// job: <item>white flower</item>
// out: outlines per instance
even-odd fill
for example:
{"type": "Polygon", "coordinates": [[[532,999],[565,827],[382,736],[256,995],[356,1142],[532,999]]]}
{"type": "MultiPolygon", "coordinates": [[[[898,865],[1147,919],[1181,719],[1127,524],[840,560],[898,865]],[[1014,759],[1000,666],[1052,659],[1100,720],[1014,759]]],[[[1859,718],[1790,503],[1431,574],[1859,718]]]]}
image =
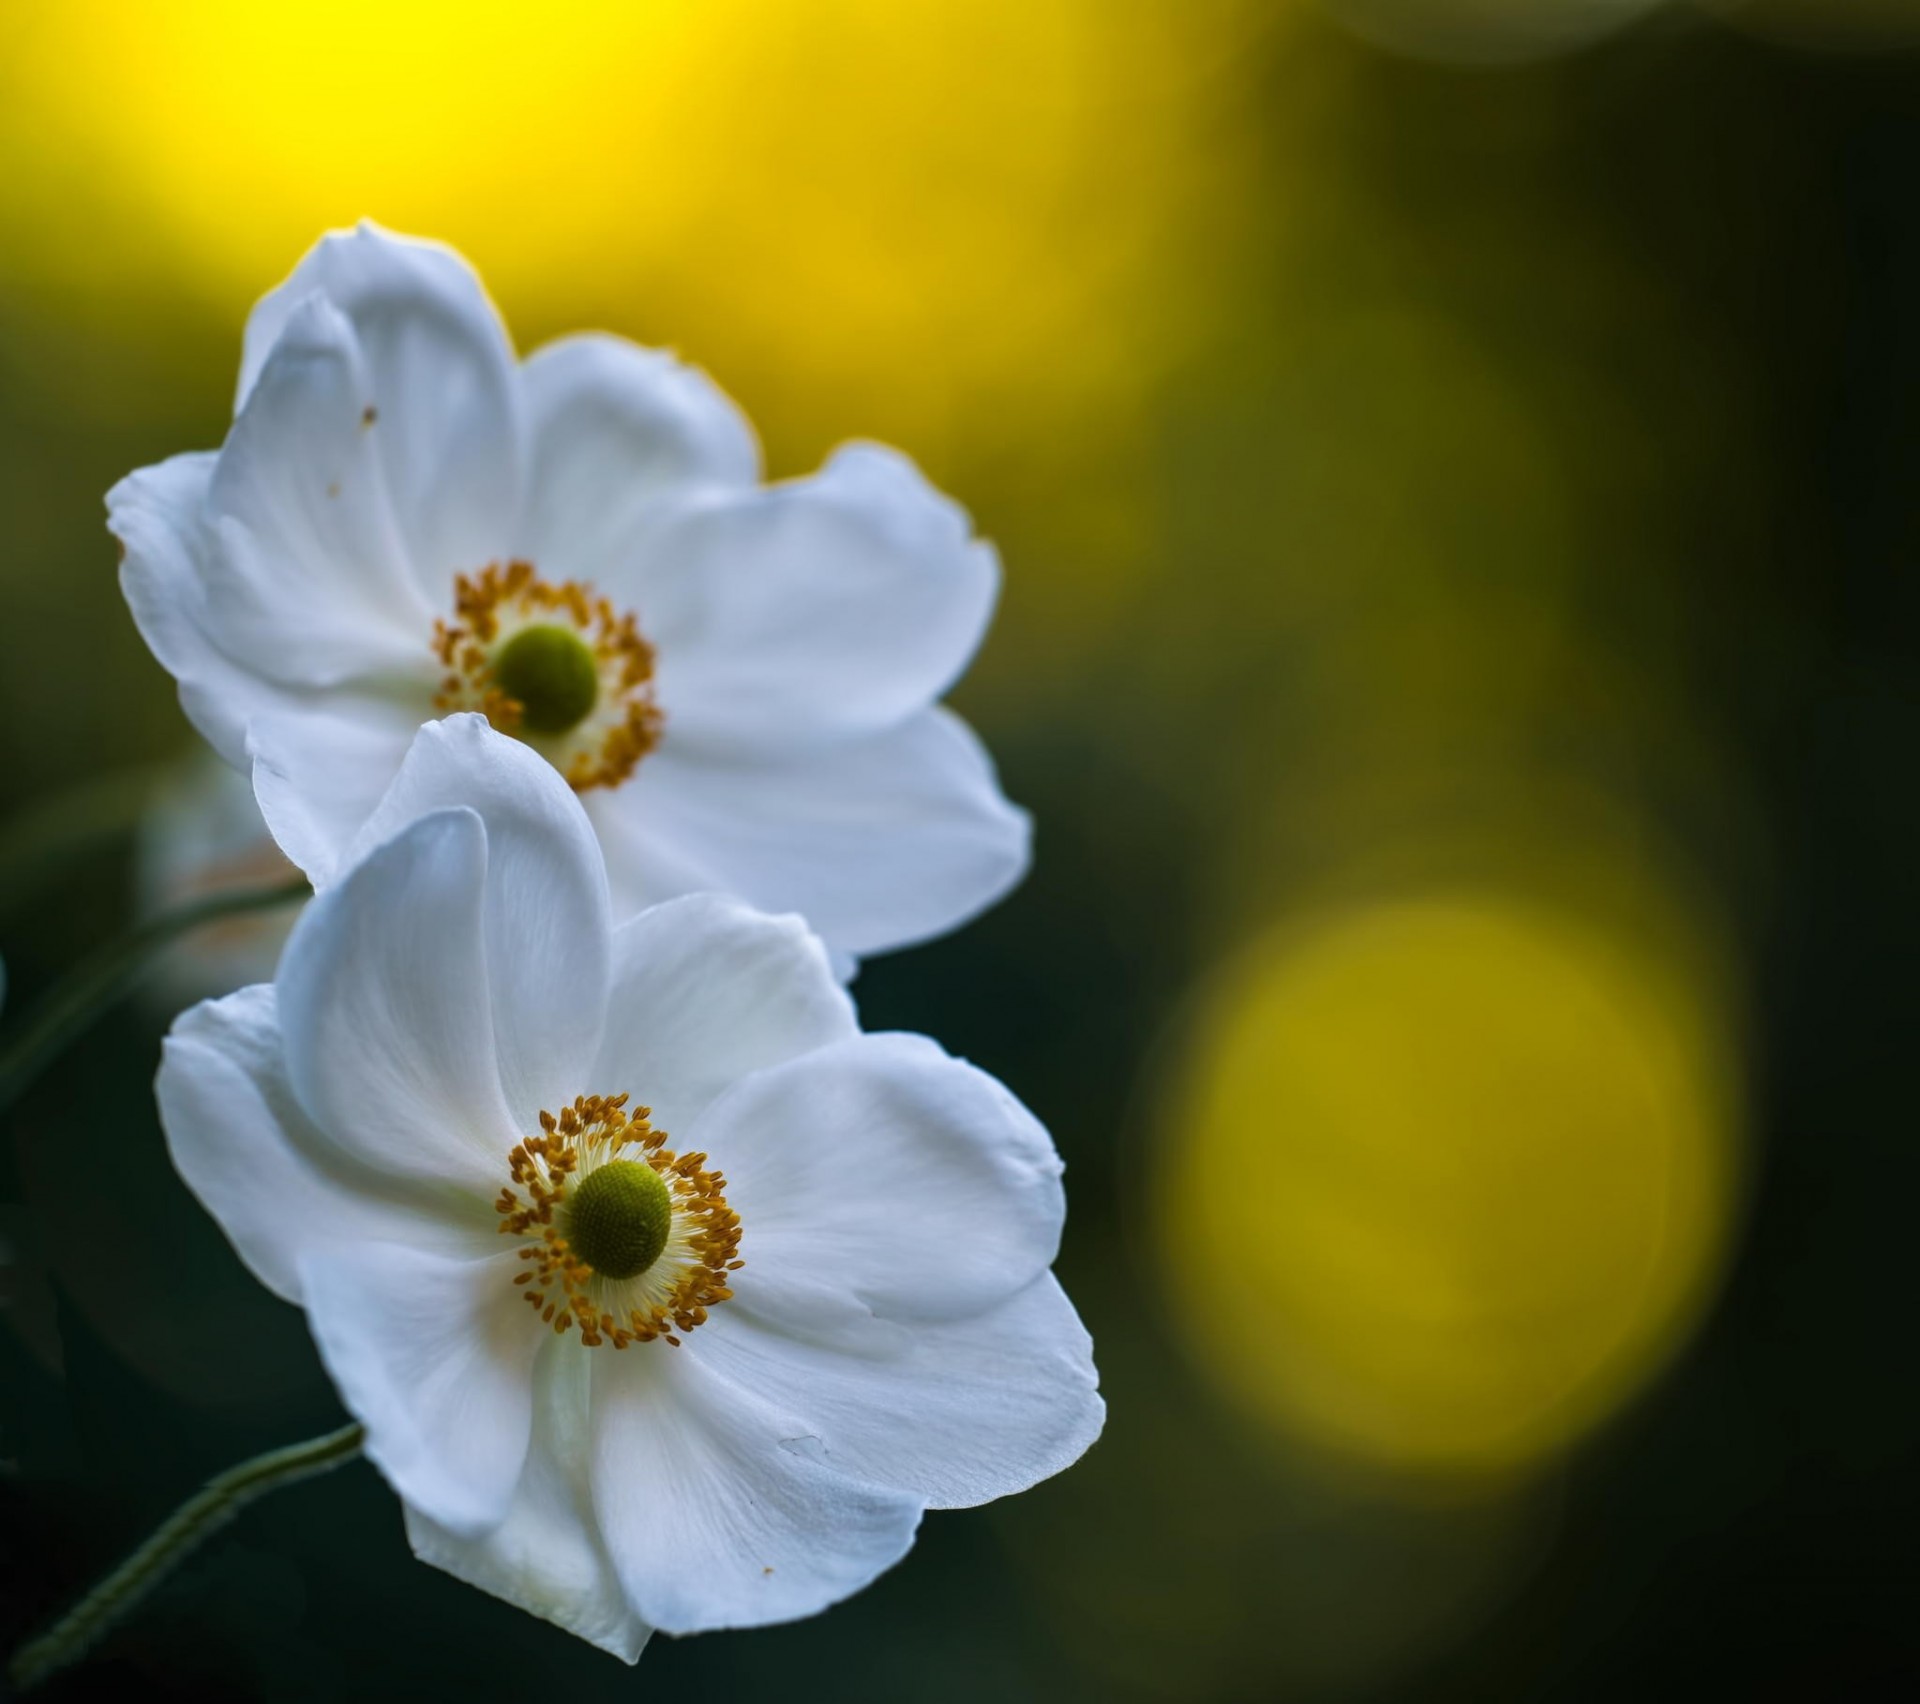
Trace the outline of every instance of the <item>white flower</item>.
{"type": "Polygon", "coordinates": [[[1103,1420],[1087,1336],[1049,1270],[1063,1221],[1059,1162],[1046,1132],[999,1083],[918,1036],[863,1034],[815,936],[715,895],[677,898],[612,928],[602,862],[583,810],[547,765],[471,716],[425,726],[338,882],[308,905],[274,983],[193,1009],[170,1036],[157,1090],[174,1161],[262,1282],[303,1308],[343,1400],[367,1428],[367,1452],[404,1501],[413,1548],[424,1558],[632,1661],[653,1628],[679,1633],[802,1617],[863,1586],[908,1550],[924,1508],[970,1505],[1027,1487],[1078,1458],[1103,1420]]]}
{"type": "Polygon", "coordinates": [[[250,773],[274,837],[320,888],[330,882],[424,719],[475,708],[543,753],[578,789],[603,844],[618,913],[692,890],[734,893],[767,910],[799,910],[839,954],[859,955],[942,934],[1002,896],[1024,873],[1028,823],[1001,795],[984,749],[938,701],[978,647],[997,595],[997,558],[902,455],[873,445],[843,447],[815,477],[766,486],[749,426],[706,377],[666,356],[602,335],[563,339],[516,366],[503,326],[468,266],[448,250],[365,227],[324,239],[248,321],[235,423],[220,452],[180,456],[130,476],[109,494],[110,525],[123,545],[122,584],[144,638],[177,680],[186,712],[231,765],[250,773]]]}

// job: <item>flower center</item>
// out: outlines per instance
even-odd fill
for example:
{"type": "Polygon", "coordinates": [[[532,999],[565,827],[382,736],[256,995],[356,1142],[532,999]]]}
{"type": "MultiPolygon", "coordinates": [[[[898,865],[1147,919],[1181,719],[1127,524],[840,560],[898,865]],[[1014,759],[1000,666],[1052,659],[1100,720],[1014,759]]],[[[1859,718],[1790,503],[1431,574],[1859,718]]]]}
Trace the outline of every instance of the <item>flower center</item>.
{"type": "Polygon", "coordinates": [[[433,703],[439,711],[478,710],[498,729],[538,749],[577,790],[619,785],[630,777],[642,757],[658,743],[663,717],[653,695],[654,654],[631,613],[616,612],[610,602],[579,582],[548,583],[525,561],[454,577],[454,620],[436,622],[432,649],[445,671],[433,703]]]}
{"type": "Polygon", "coordinates": [[[740,1219],[726,1203],[724,1175],[706,1168],[706,1154],[675,1155],[642,1107],[627,1115],[628,1095],[579,1097],[557,1114],[540,1112],[541,1132],[516,1145],[507,1156],[510,1181],[495,1201],[501,1232],[521,1239],[520,1259],[529,1264],[513,1279],[545,1322],[561,1334],[578,1325],[583,1345],[621,1348],[662,1337],[671,1345],[706,1320],[709,1309],[731,1297],[730,1275],[739,1269],[740,1219]]]}
{"type": "Polygon", "coordinates": [[[652,1166],[639,1161],[615,1159],[584,1177],[573,1191],[562,1229],[575,1254],[601,1276],[618,1281],[638,1277],[655,1264],[666,1244],[673,1216],[670,1190],[652,1166]]]}
{"type": "Polygon", "coordinates": [[[577,633],[559,626],[543,624],[526,627],[499,649],[492,661],[494,677],[501,691],[520,704],[522,726],[536,734],[560,734],[572,730],[592,711],[599,692],[598,674],[593,654],[577,633]]]}

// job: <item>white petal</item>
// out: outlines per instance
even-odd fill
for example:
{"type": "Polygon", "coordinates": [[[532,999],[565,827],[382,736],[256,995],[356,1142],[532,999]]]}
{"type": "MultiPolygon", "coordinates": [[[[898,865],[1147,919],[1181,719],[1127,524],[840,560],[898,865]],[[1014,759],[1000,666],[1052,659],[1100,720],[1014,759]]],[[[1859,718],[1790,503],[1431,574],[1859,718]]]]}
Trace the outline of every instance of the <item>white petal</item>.
{"type": "Polygon", "coordinates": [[[494,732],[480,715],[464,714],[421,726],[395,780],[347,854],[352,863],[409,823],[437,809],[465,805],[479,814],[487,836],[484,918],[486,953],[491,978],[492,1020],[503,1090],[518,1127],[531,1132],[540,1109],[552,1110],[593,1088],[588,1072],[599,1040],[609,984],[611,918],[603,857],[578,797],[553,767],[524,744],[494,732]]]}
{"type": "Polygon", "coordinates": [[[657,752],[644,759],[634,779],[616,789],[594,789],[581,797],[599,839],[606,862],[614,916],[627,920],[651,906],[690,894],[726,891],[726,884],[687,849],[650,829],[639,806],[641,780],[650,764],[659,756],[657,752]]]}
{"type": "Polygon", "coordinates": [[[161,1119],[175,1167],[228,1236],[251,1271],[276,1295],[302,1304],[298,1264],[310,1252],[373,1240],[416,1242],[448,1253],[489,1254],[491,1237],[460,1222],[441,1218],[382,1175],[356,1165],[311,1124],[287,1082],[273,987],[255,986],[191,1009],[178,1019],[166,1041],[156,1087],[161,1119]]]}
{"type": "Polygon", "coordinates": [[[508,1511],[528,1448],[532,1419],[533,1357],[549,1333],[512,1283],[523,1267],[512,1249],[464,1262],[400,1243],[366,1242],[351,1248],[314,1251],[300,1263],[308,1320],[322,1357],[349,1411],[367,1428],[365,1453],[404,1500],[458,1535],[471,1537],[499,1523],[508,1511]]]}
{"type": "Polygon", "coordinates": [[[287,281],[257,304],[247,328],[238,396],[243,405],[285,328],[303,299],[320,293],[351,322],[372,381],[376,420],[369,433],[385,471],[391,500],[420,588],[437,609],[448,600],[454,573],[475,570],[504,556],[512,540],[524,463],[518,389],[506,332],[473,271],[458,255],[438,244],[401,238],[365,222],[354,231],[332,233],[310,251],[287,281]]]}
{"type": "Polygon", "coordinates": [[[651,1109],[653,1124],[671,1135],[689,1130],[714,1098],[744,1075],[859,1034],[852,1005],[832,974],[820,944],[798,917],[766,918],[733,899],[697,894],[654,907],[623,925],[614,936],[613,978],[604,1039],[591,1079],[597,1093],[626,1091],[651,1109]]]}
{"type": "Polygon", "coordinates": [[[646,541],[647,563],[636,571],[635,597],[640,626],[656,647],[658,691],[673,739],[704,751],[798,744],[884,729],[934,702],[963,670],[985,631],[997,592],[998,562],[989,545],[972,539],[966,513],[927,484],[906,458],[876,445],[844,447],[814,478],[690,501],[646,541]]]}
{"type": "Polygon", "coordinates": [[[695,1358],[657,1343],[620,1353],[594,1352],[592,1491],[604,1540],[635,1612],[664,1631],[680,1633],[769,1624],[814,1613],[868,1584],[909,1550],[923,1506],[916,1498],[849,1480],[820,1463],[803,1424],[749,1392],[729,1384],[695,1358]]]}
{"type": "Polygon", "coordinates": [[[248,725],[246,747],[256,801],[278,846],[318,889],[329,885],[349,866],[344,854],[400,767],[419,720],[402,705],[383,697],[345,690],[286,701],[258,711],[248,725]]]}
{"type": "Polygon", "coordinates": [[[856,1038],[751,1076],[720,1097],[674,1146],[705,1151],[729,1180],[728,1198],[744,1223],[735,1292],[743,1298],[794,1284],[836,1286],[887,1319],[919,1321],[968,1318],[1011,1298],[1052,1264],[1065,1214],[1060,1162],[1044,1129],[1000,1083],[919,1036],[884,1034],[856,1038]]]}
{"type": "Polygon", "coordinates": [[[808,1418],[828,1464],[853,1477],[910,1491],[933,1507],[969,1507],[1025,1489],[1073,1463],[1099,1434],[1104,1416],[1088,1336],[1058,1283],[1046,1273],[998,1308],[968,1320],[903,1328],[870,1318],[856,1331],[843,1321],[832,1342],[823,1342],[815,1309],[758,1306],[744,1293],[717,1310],[688,1345],[732,1381],[808,1418]]]}
{"type": "Polygon", "coordinates": [[[649,839],[680,855],[705,887],[740,894],[764,910],[799,912],[835,948],[859,955],[901,946],[949,932],[1006,894],[1028,868],[1030,819],[1001,795],[986,751],[957,717],[936,707],[872,737],[798,753],[690,754],[669,739],[642,766],[632,783],[612,794],[600,813],[611,863],[627,869],[633,860],[612,842],[649,839]]]}
{"type": "Polygon", "coordinates": [[[534,1368],[534,1432],[507,1517],[484,1536],[462,1539],[409,1506],[405,1512],[409,1539],[417,1557],[558,1626],[631,1663],[637,1661],[653,1629],[629,1607],[599,1534],[587,1482],[591,1445],[588,1419],[592,1352],[570,1339],[548,1337],[534,1368]]]}
{"type": "Polygon", "coordinates": [[[334,1142],[383,1172],[447,1185],[451,1205],[464,1194],[469,1210],[484,1219],[503,1180],[506,1155],[522,1134],[502,1100],[495,1057],[484,938],[485,831],[473,811],[440,811],[409,826],[307,905],[284,954],[276,986],[289,1078],[303,1109],[334,1142]]]}
{"type": "Polygon", "coordinates": [[[413,582],[365,417],[373,389],[347,320],[321,298],[309,298],[292,314],[219,457],[207,498],[207,523],[217,543],[208,560],[207,621],[221,647],[267,677],[291,684],[331,685],[393,671],[418,678],[428,693],[438,670],[431,652],[433,612],[413,582]]]}
{"type": "Polygon", "coordinates": [[[185,712],[228,763],[244,769],[246,718],[270,696],[253,672],[219,650],[209,633],[207,564],[214,545],[205,525],[204,506],[217,458],[212,452],[182,455],[127,476],[108,492],[109,529],[122,545],[120,584],[141,635],[162,665],[177,679],[185,712]]]}
{"type": "Polygon", "coordinates": [[[521,550],[549,580],[584,580],[613,595],[632,582],[631,555],[665,498],[707,486],[753,486],[759,479],[758,447],[743,416],[705,374],[661,353],[610,336],[595,334],[562,339],[537,351],[521,368],[532,456],[521,550]]]}

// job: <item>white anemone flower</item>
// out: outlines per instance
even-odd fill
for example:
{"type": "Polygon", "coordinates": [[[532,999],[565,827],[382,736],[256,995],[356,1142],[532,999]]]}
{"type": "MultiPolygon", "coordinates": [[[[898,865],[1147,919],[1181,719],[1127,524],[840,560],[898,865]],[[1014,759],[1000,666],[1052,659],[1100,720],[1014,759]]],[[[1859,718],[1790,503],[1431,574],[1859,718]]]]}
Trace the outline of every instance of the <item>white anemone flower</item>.
{"type": "Polygon", "coordinates": [[[1078,1458],[1104,1418],[1086,1333],[1050,1271],[1065,1212],[1058,1157],[1045,1130],[999,1082],[916,1035],[863,1034],[821,944],[797,918],[768,918],[725,896],[683,896],[613,927],[601,856],[581,806],[548,765],[472,716],[425,725],[337,883],[308,904],[273,983],[193,1008],[170,1035],[157,1089],[174,1162],[260,1280],[302,1309],[371,1459],[401,1498],[417,1555],[632,1661],[653,1629],[684,1633],[804,1617],[862,1587],[906,1552],[925,1508],[971,1505],[1028,1487],[1078,1458]]]}
{"type": "Polygon", "coordinates": [[[1006,893],[1025,871],[1029,832],[972,732],[938,703],[978,648],[998,593],[998,561],[965,516],[898,453],[869,443],[842,447],[814,477],[767,485],[750,426],[708,378],[667,355],[599,334],[562,339],[520,362],[473,271],[450,250],[365,226],[324,238],[248,320],[233,428],[219,452],[182,455],[129,476],[107,499],[131,612],[195,724],[232,766],[249,773],[275,839],[319,888],[329,884],[425,719],[475,709],[546,757],[578,791],[602,842],[619,914],[692,890],[732,893],[767,911],[800,911],[843,959],[944,934],[1006,893]]]}

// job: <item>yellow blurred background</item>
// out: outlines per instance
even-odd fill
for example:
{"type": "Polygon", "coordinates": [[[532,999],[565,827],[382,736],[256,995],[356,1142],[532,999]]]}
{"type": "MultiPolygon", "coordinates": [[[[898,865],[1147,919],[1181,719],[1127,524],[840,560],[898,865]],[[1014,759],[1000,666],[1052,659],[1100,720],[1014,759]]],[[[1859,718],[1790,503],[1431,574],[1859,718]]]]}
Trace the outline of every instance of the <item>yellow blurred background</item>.
{"type": "MultiPolygon", "coordinates": [[[[1511,1605],[1578,1598],[1580,1571],[1619,1561],[1562,1503],[1690,1340],[1725,1282],[1752,1187],[1755,963],[1766,941],[1779,805],[1755,750],[1812,655],[1820,520],[1778,493],[1845,280],[1757,286],[1758,270],[1835,252],[1831,192],[1860,85],[1890,104],[1920,86],[1905,59],[1812,61],[1799,48],[1896,48],[1917,21],[1902,0],[1702,7],[1645,0],[1192,0],[1183,6],[1067,0],[599,0],[584,5],[11,1],[0,63],[0,486],[15,537],[0,563],[5,802],[36,835],[71,787],[170,761],[190,740],[117,602],[98,498],[119,472],[222,435],[245,312],[322,230],[366,216],[459,246],[481,269],[521,347],[591,324],[680,350],[743,402],[784,476],[853,434],[897,442],[970,508],[1007,560],[1003,615],[960,699],[1039,822],[1039,869],[1021,897],[965,937],[863,974],[867,1019],[926,1027],[1006,1076],[1056,1127],[1079,1190],[1063,1268],[1100,1344],[1114,1410],[1109,1439],[1062,1483],[926,1549],[923,1593],[964,1592],[988,1570],[999,1631],[961,1640],[936,1607],[886,1588],[813,1628],[682,1648],[647,1662],[729,1697],[811,1661],[825,1697],[1309,1698],[1530,1695],[1472,1675],[1526,1675],[1511,1605]]],[[[238,1269],[153,1282],[144,1336],[119,1306],[145,1247],[132,1229],[62,1277],[89,1331],[170,1401],[266,1428],[319,1387],[290,1348],[256,1379],[216,1365],[238,1269]]],[[[410,1675],[406,1637],[336,1578],[356,1533],[316,1537],[302,1594],[372,1616],[382,1673],[410,1675]]],[[[577,1659],[457,1598],[433,1596],[434,1625],[512,1644],[501,1673],[577,1659]]],[[[33,975],[101,930],[96,897],[1,943],[33,975]]],[[[324,1636],[291,1611],[246,1649],[256,1680],[324,1636]]],[[[621,1680],[581,1658],[578,1696],[621,1680]]]]}

